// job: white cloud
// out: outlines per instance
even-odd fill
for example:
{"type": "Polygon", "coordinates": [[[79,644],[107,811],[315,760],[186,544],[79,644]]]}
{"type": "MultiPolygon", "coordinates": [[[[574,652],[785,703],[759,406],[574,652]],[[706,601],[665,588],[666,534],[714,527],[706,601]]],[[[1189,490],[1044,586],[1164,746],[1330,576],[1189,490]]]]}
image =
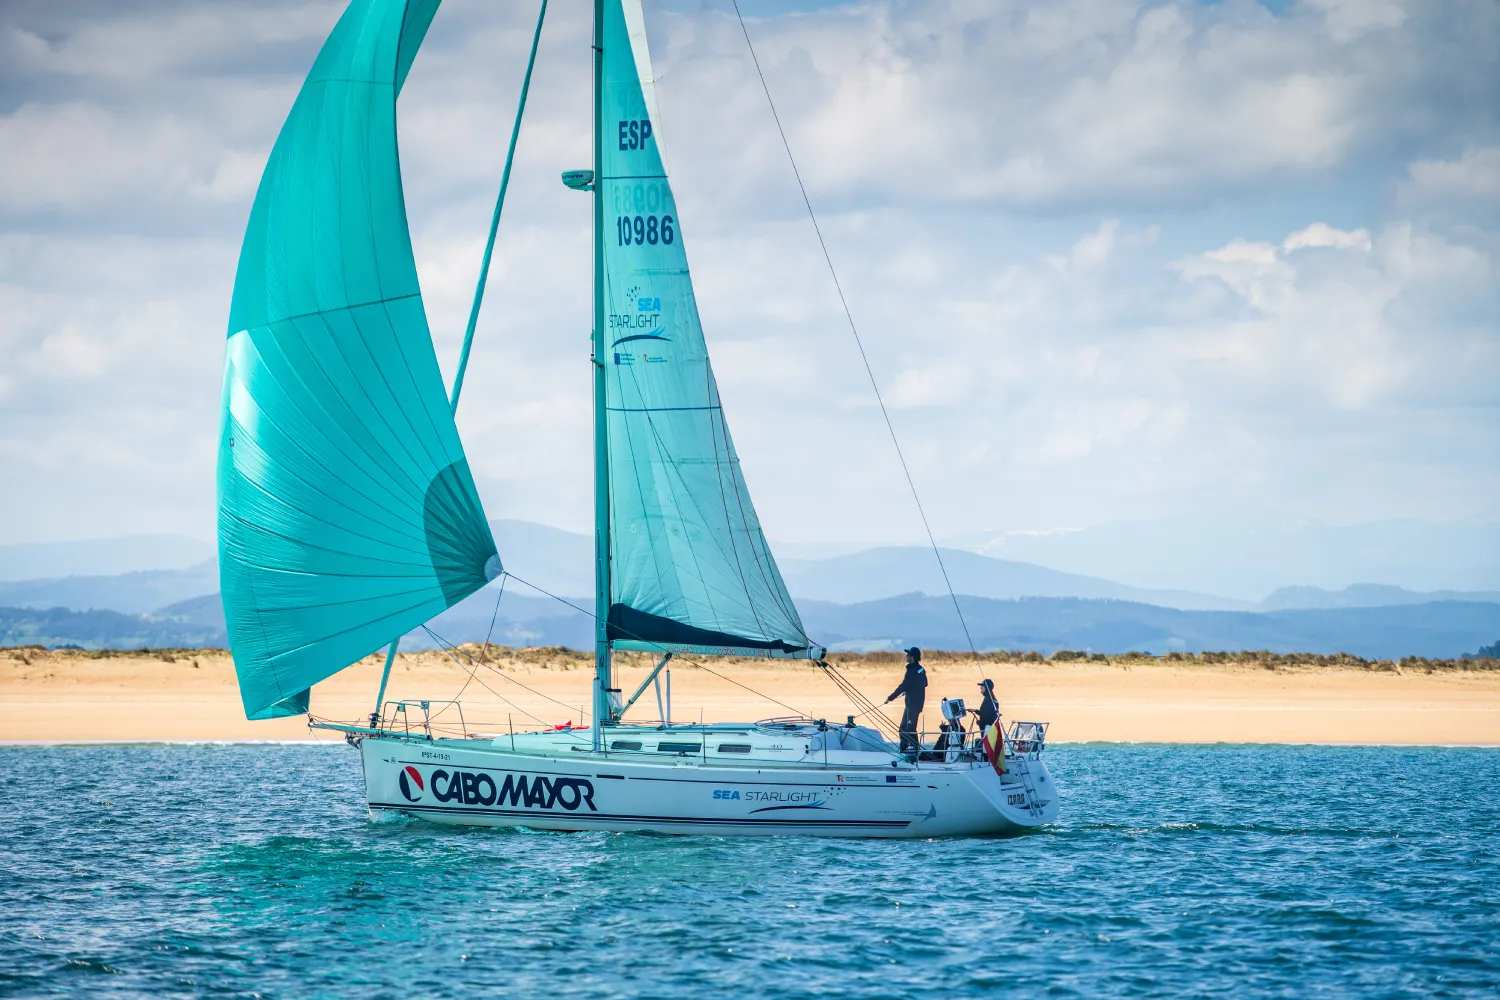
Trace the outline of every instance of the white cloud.
{"type": "Polygon", "coordinates": [[[1326,20],[1331,38],[1337,43],[1342,44],[1358,39],[1373,31],[1397,28],[1406,22],[1407,14],[1401,0],[1305,0],[1308,6],[1323,13],[1326,20]]]}
{"type": "MultiPolygon", "coordinates": [[[[1492,517],[1500,487],[1495,196],[1500,175],[1487,0],[1432,5],[1295,3],[1281,17],[1248,0],[1140,5],[1123,1],[871,3],[749,22],[876,375],[939,534],[1001,526],[1042,529],[1196,509],[1285,511],[1339,522],[1372,517],[1492,517]]],[[[91,14],[44,7],[0,12],[0,480],[29,484],[0,494],[7,539],[158,530],[212,531],[213,461],[224,326],[238,245],[259,171],[302,75],[341,3],[98,6],[91,14]]],[[[684,234],[726,408],[763,520],[773,536],[812,541],[918,538],[910,499],[736,24],[713,5],[692,13],[649,11],[684,234]]],[[[561,187],[557,171],[588,163],[588,16],[577,5],[552,7],[459,421],[490,514],[584,527],[589,523],[588,200],[561,187]]],[[[466,0],[446,0],[401,101],[402,160],[417,257],[440,360],[452,371],[507,138],[533,13],[466,0]]]]}
{"type": "Polygon", "coordinates": [[[1322,222],[1316,222],[1303,229],[1289,235],[1282,243],[1282,249],[1288,252],[1308,248],[1356,249],[1366,251],[1371,249],[1370,233],[1366,230],[1342,231],[1322,222]]]}
{"type": "Polygon", "coordinates": [[[1468,148],[1458,159],[1442,159],[1422,160],[1410,165],[1402,193],[1405,198],[1416,203],[1477,201],[1486,202],[1492,211],[1500,204],[1500,146],[1468,148]]]}
{"type": "MultiPolygon", "coordinates": [[[[1455,118],[1490,122],[1485,87],[1455,92],[1447,82],[1457,74],[1493,77],[1493,66],[1477,45],[1448,46],[1446,67],[1413,51],[1425,32],[1444,32],[1451,21],[1493,22],[1492,11],[1477,1],[1410,19],[1397,3],[1300,5],[1281,18],[1249,0],[1217,4],[1169,3],[1144,7],[1118,0],[1047,5],[1003,1],[991,4],[868,4],[805,17],[751,21],[750,29],[806,178],[823,201],[883,197],[906,201],[1046,205],[1093,199],[1163,204],[1201,195],[1212,188],[1322,175],[1436,132],[1455,118]]],[[[712,175],[763,174],[779,160],[779,145],[758,95],[737,23],[716,10],[657,21],[669,119],[702,133],[716,160],[712,175]]]]}

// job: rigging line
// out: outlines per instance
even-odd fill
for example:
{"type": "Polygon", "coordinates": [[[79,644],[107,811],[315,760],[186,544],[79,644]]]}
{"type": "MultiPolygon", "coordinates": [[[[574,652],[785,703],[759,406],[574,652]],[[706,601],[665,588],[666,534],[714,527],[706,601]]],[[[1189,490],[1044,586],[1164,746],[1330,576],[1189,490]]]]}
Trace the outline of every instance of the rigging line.
{"type": "MultiPolygon", "coordinates": [[[[470,655],[437,634],[425,624],[420,627],[433,639],[440,644],[451,657],[455,652],[473,662],[486,667],[502,678],[545,700],[561,707],[571,712],[576,708],[549,696],[517,680],[494,666],[475,659],[470,655]]],[[[531,715],[531,717],[540,724],[547,725],[543,721],[531,715]]],[[[488,685],[484,685],[489,691],[488,685]]]]}
{"type": "Polygon", "coordinates": [[[856,718],[868,715],[873,716],[874,725],[883,732],[896,732],[898,727],[867,697],[833,666],[825,660],[817,662],[825,673],[856,708],[862,709],[857,713],[856,718]]]}
{"type": "Polygon", "coordinates": [[[856,706],[862,708],[861,715],[874,713],[884,721],[889,722],[877,708],[874,702],[866,696],[838,671],[825,661],[820,661],[819,664],[856,706]]]}
{"type": "Polygon", "coordinates": [[[803,716],[808,714],[804,710],[796,708],[715,671],[698,661],[690,659],[682,658],[685,662],[718,678],[734,685],[776,705],[803,716]]]}
{"type": "MultiPolygon", "coordinates": [[[[755,534],[760,534],[762,544],[766,549],[767,560],[770,560],[769,545],[765,541],[757,516],[752,529],[751,521],[745,510],[746,497],[739,487],[744,478],[731,476],[731,481],[748,543],[758,571],[768,593],[777,607],[791,624],[795,625],[800,636],[810,646],[815,645],[804,629],[799,616],[794,609],[789,611],[783,604],[777,588],[772,586],[761,558],[760,550],[756,545],[755,534]]],[[[730,440],[728,427],[721,408],[718,412],[717,431],[711,425],[710,432],[714,443],[716,463],[715,468],[725,509],[726,521],[730,518],[724,487],[722,468],[718,461],[718,434],[722,433],[726,456],[732,456],[731,473],[738,462],[730,440]]],[[[731,544],[747,600],[750,601],[749,588],[739,556],[738,547],[734,545],[731,525],[731,544]]],[[[714,397],[718,399],[718,390],[710,368],[705,364],[706,379],[714,397]]],[[[759,625],[759,614],[754,612],[753,602],[751,606],[759,625]]]]}
{"type": "Polygon", "coordinates": [[[547,8],[547,0],[542,0],[519,99],[517,111],[495,207],[493,213],[478,280],[451,392],[450,406],[455,412],[463,384],[485,290],[502,211],[509,183],[516,149],[547,8]]]}
{"type": "MultiPolygon", "coordinates": [[[[805,716],[807,713],[719,673],[699,662],[674,653],[681,661],[722,679],[782,708],[805,716]]],[[[520,583],[546,596],[597,620],[597,615],[582,608],[563,598],[553,594],[512,574],[509,574],[520,583]]],[[[630,632],[639,641],[654,643],[663,653],[669,650],[663,645],[630,632]]],[[[628,632],[628,628],[622,630],[628,632]]]]}
{"type": "MultiPolygon", "coordinates": [[[[677,468],[675,463],[667,462],[667,467],[676,473],[677,481],[681,483],[686,496],[705,523],[708,523],[708,515],[703,506],[699,504],[698,500],[689,487],[680,469],[677,468]]],[[[722,547],[718,547],[719,553],[733,560],[736,568],[740,571],[740,576],[742,587],[748,599],[748,586],[745,581],[745,576],[738,555],[738,548],[734,542],[734,533],[731,525],[730,532],[730,552],[726,553],[722,547]]],[[[646,423],[656,444],[658,454],[663,456],[667,455],[667,447],[655,422],[648,411],[646,419],[646,423]]],[[[811,646],[816,644],[806,634],[805,629],[800,627],[800,618],[793,612],[788,615],[790,622],[796,622],[798,634],[811,646]]],[[[752,602],[750,609],[763,633],[767,638],[771,638],[769,632],[760,621],[759,613],[755,609],[752,602]]],[[[703,582],[710,607],[713,610],[712,593],[700,570],[698,579],[703,582]]],[[[778,609],[787,614],[786,608],[782,606],[779,599],[772,594],[778,609]]],[[[727,424],[723,423],[721,418],[720,424],[724,431],[726,441],[728,440],[727,433],[727,424]]],[[[716,465],[718,444],[717,435],[710,434],[714,438],[716,453],[716,465]]],[[[726,519],[728,518],[727,499],[723,501],[726,511],[726,519]]],[[[765,579],[763,570],[762,577],[769,589],[769,581],[765,579]]],[[[660,570],[658,566],[658,578],[660,581],[660,570]]],[[[731,597],[735,596],[726,592],[726,596],[731,597]]],[[[722,497],[722,477],[720,483],[722,497]]],[[[693,553],[694,557],[696,565],[696,553],[693,553]]],[[[755,551],[752,541],[752,552],[755,551]]],[[[747,538],[748,536],[748,521],[747,523],[747,538]]],[[[717,391],[715,387],[715,394],[717,397],[717,391]]],[[[757,555],[757,563],[760,557],[757,555]]]]}
{"type": "Polygon", "coordinates": [[[500,585],[496,603],[481,655],[481,660],[487,663],[488,652],[500,605],[504,592],[508,574],[502,571],[500,585]]]}
{"type": "MultiPolygon", "coordinates": [[[[492,671],[497,675],[526,690],[571,712],[574,707],[551,697],[513,678],[492,664],[478,660],[468,653],[439,636],[424,624],[422,627],[432,639],[440,644],[451,657],[455,653],[471,661],[492,671]]],[[[544,725],[541,719],[531,716],[535,720],[544,725]]],[[[509,704],[513,703],[496,694],[509,704]]]]}
{"type": "Polygon", "coordinates": [[[478,680],[479,684],[505,704],[531,719],[541,726],[546,727],[546,723],[519,705],[497,692],[477,676],[477,672],[461,663],[454,655],[453,648],[448,647],[446,643],[429,630],[429,634],[443,646],[443,651],[462,669],[467,672],[472,680],[478,680]]]}
{"type": "MultiPolygon", "coordinates": [[[[502,573],[499,591],[493,615],[480,658],[480,662],[489,665],[487,657],[490,642],[505,586],[505,577],[502,573]]],[[[458,702],[469,685],[475,678],[474,673],[470,671],[467,679],[452,700],[458,702]]]]}
{"type": "Polygon", "coordinates": [[[731,1],[794,174],[851,331],[918,511],[970,649],[977,664],[978,654],[926,515],[861,339],[817,219],[766,81],[737,0],[731,1]]]}

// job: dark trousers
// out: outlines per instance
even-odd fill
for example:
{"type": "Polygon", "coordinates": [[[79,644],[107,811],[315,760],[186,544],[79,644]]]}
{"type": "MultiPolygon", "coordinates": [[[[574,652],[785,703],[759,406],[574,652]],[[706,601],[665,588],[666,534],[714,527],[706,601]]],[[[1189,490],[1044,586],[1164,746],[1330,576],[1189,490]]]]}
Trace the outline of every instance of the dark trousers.
{"type": "Polygon", "coordinates": [[[905,706],[899,727],[900,737],[899,747],[902,753],[920,750],[920,739],[917,731],[918,719],[924,707],[925,698],[914,698],[907,696],[905,700],[905,706]]]}

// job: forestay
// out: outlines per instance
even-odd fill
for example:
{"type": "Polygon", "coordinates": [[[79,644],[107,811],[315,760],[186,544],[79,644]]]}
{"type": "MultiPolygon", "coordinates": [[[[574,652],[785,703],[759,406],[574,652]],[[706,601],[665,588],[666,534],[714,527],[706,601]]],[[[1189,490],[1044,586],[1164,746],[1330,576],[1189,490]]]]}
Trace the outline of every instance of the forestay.
{"type": "Polygon", "coordinates": [[[439,0],[353,0],[322,49],[275,144],[254,203],[236,278],[226,353],[218,477],[221,586],[228,632],[247,716],[261,718],[306,712],[309,687],[466,597],[499,572],[499,561],[456,430],[425,317],[405,214],[397,151],[396,98],[439,0]]]}
{"type": "Polygon", "coordinates": [[[614,648],[678,649],[767,656],[822,656],[806,635],[761,530],[726,423],[705,343],[692,287],[681,228],[661,147],[661,126],[639,0],[607,0],[604,11],[601,186],[604,210],[605,355],[611,534],[611,604],[607,629],[614,648]]]}

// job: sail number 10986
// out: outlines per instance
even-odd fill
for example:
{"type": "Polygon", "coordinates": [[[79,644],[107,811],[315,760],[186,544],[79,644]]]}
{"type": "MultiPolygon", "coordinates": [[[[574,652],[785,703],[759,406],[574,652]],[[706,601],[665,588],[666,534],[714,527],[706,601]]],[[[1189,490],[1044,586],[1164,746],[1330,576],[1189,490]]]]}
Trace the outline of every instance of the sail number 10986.
{"type": "Polygon", "coordinates": [[[676,236],[673,217],[669,215],[629,215],[617,217],[617,245],[625,246],[646,244],[653,245],[662,244],[669,245],[673,243],[676,236]]]}

